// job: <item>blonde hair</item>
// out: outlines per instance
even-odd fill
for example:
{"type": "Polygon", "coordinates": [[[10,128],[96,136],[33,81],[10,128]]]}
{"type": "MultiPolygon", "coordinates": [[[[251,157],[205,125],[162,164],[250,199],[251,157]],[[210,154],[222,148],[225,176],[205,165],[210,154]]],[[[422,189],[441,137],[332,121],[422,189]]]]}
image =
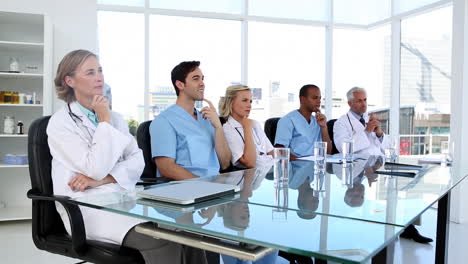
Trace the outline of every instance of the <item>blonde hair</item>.
{"type": "Polygon", "coordinates": [[[76,99],[73,87],[68,86],[65,80],[66,75],[71,77],[75,75],[75,72],[78,68],[88,57],[92,56],[98,58],[95,54],[87,50],[74,50],[65,55],[58,66],[56,76],[54,82],[58,98],[68,103],[75,101],[76,99]]]}
{"type": "Polygon", "coordinates": [[[226,118],[230,116],[232,112],[232,107],[233,101],[239,91],[243,91],[246,90],[251,91],[251,90],[248,86],[242,85],[233,85],[226,88],[225,96],[220,98],[218,106],[219,112],[222,117],[226,118]]]}

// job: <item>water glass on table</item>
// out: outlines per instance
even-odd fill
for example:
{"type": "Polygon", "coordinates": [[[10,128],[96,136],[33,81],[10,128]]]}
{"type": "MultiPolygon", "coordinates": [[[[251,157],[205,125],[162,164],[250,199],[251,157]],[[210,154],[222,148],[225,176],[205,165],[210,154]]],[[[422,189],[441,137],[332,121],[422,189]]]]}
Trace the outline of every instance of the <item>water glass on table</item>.
{"type": "Polygon", "coordinates": [[[288,186],[289,176],[289,169],[290,149],[288,148],[274,148],[273,152],[274,164],[274,178],[275,186],[288,186]]]}
{"type": "Polygon", "coordinates": [[[343,163],[350,163],[353,161],[354,143],[353,141],[344,141],[342,144],[342,159],[343,163]]]}
{"type": "Polygon", "coordinates": [[[325,167],[326,160],[327,146],[327,142],[319,141],[318,141],[314,143],[314,155],[315,163],[316,167],[320,169],[324,169],[325,167]]]}

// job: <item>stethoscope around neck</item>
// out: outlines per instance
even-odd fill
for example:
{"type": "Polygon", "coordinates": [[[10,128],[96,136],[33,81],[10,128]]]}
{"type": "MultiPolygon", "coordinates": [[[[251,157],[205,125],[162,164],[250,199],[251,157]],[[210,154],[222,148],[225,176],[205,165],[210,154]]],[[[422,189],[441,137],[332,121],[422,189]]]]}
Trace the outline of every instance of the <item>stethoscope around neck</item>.
{"type": "Polygon", "coordinates": [[[83,121],[82,118],[77,115],[71,110],[70,103],[67,103],[68,109],[68,113],[76,125],[78,129],[82,130],[80,131],[86,130],[86,131],[89,136],[89,138],[86,138],[86,137],[82,135],[83,139],[87,142],[89,146],[92,146],[92,142],[91,142],[93,137],[88,128],[83,125],[83,121]],[[80,124],[78,124],[78,120],[80,123],[80,124]],[[81,126],[80,125],[81,123],[81,126]]]}
{"type": "Polygon", "coordinates": [[[356,132],[353,126],[349,116],[349,113],[347,113],[347,115],[348,121],[352,129],[352,133],[355,134],[356,132]]]}
{"type": "MultiPolygon", "coordinates": [[[[254,142],[256,146],[260,146],[261,144],[259,137],[258,139],[255,131],[255,130],[254,128],[253,139],[254,137],[254,142]]],[[[242,134],[239,130],[238,127],[234,127],[234,128],[237,132],[241,138],[245,145],[245,140],[242,134]]],[[[260,155],[264,155],[266,153],[262,152],[259,152],[260,155]]]]}
{"type": "Polygon", "coordinates": [[[356,132],[353,126],[349,116],[349,112],[345,115],[347,115],[347,118],[350,125],[352,129],[353,134],[357,133],[356,132]]]}

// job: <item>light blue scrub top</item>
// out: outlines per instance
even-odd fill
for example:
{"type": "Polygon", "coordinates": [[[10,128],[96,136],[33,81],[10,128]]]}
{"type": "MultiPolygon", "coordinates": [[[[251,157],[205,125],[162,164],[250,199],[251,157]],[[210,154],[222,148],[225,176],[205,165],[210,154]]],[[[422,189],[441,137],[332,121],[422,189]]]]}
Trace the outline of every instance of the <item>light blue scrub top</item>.
{"type": "MultiPolygon", "coordinates": [[[[220,164],[215,150],[214,139],[214,128],[208,119],[204,119],[201,113],[195,110],[197,114],[197,121],[180,106],[174,104],[164,111],[151,122],[150,129],[152,157],[167,157],[175,159],[176,164],[196,175],[201,177],[219,174],[220,164]]],[[[160,173],[158,168],[157,177],[159,177],[160,173]]]]}
{"type": "Polygon", "coordinates": [[[316,141],[322,141],[321,129],[314,116],[311,116],[311,120],[309,124],[307,121],[298,110],[294,110],[283,117],[278,122],[275,140],[275,144],[279,144],[289,148],[292,154],[298,157],[311,156],[313,155],[313,146],[316,141]]]}

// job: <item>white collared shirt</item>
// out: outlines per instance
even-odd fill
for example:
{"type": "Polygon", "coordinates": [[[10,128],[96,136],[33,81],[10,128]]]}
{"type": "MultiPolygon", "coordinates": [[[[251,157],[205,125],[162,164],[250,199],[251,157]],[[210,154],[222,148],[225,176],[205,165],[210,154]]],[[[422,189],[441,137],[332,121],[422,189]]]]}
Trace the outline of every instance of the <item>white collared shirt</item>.
{"type": "MultiPolygon", "coordinates": [[[[230,115],[227,121],[223,126],[223,129],[226,140],[230,148],[232,155],[232,162],[234,166],[245,167],[238,160],[243,156],[244,152],[244,133],[242,125],[231,116],[230,115]]],[[[252,129],[253,131],[254,142],[256,149],[257,154],[256,163],[256,167],[265,166],[269,164],[273,160],[272,156],[267,154],[269,152],[273,150],[273,146],[267,137],[262,128],[259,122],[255,121],[252,129]]]]}

